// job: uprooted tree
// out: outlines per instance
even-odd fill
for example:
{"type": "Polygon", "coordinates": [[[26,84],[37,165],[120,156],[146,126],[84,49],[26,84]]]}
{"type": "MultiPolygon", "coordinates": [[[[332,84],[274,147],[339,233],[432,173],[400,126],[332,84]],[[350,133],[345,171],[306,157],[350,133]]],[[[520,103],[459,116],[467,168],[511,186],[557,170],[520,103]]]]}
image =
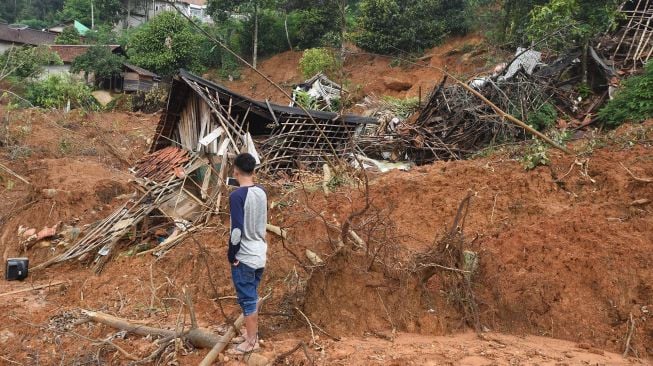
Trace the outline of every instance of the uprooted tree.
{"type": "Polygon", "coordinates": [[[348,225],[349,219],[341,228],[341,237],[336,245],[335,254],[314,270],[307,281],[304,306],[307,315],[317,323],[336,329],[362,328],[374,332],[391,327],[393,332],[402,329],[413,330],[419,323],[415,316],[427,308],[437,308],[446,313],[452,318],[458,318],[478,332],[481,328],[478,309],[473,290],[474,278],[479,264],[477,254],[469,249],[469,244],[463,233],[465,219],[473,196],[470,192],[462,201],[451,226],[440,239],[436,239],[428,250],[401,258],[393,232],[395,228],[387,214],[372,206],[357,213],[356,224],[348,225]],[[434,280],[444,296],[433,296],[426,286],[434,280]],[[355,230],[369,234],[359,236],[355,230]]]}

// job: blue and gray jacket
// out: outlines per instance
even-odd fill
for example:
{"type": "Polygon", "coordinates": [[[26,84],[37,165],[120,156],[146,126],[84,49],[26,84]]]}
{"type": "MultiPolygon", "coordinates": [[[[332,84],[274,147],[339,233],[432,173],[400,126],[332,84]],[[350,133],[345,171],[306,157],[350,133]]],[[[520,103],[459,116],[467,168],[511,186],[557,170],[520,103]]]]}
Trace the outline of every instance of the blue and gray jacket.
{"type": "Polygon", "coordinates": [[[230,243],[228,251],[228,258],[230,263],[234,263],[237,260],[252,268],[257,269],[265,267],[266,261],[267,244],[265,240],[267,219],[267,197],[265,192],[262,187],[256,185],[247,187],[240,187],[230,194],[230,208],[231,226],[230,243]]]}

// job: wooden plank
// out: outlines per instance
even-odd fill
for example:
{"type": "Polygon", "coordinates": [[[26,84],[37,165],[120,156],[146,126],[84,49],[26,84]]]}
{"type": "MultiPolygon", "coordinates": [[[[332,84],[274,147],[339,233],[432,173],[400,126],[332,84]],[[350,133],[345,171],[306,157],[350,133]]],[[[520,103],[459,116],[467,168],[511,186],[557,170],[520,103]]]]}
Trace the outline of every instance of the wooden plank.
{"type": "Polygon", "coordinates": [[[62,284],[67,283],[67,281],[58,281],[50,283],[36,286],[17,290],[7,292],[0,294],[0,297],[8,296],[10,295],[27,292],[33,290],[37,290],[50,287],[55,286],[62,284]]]}

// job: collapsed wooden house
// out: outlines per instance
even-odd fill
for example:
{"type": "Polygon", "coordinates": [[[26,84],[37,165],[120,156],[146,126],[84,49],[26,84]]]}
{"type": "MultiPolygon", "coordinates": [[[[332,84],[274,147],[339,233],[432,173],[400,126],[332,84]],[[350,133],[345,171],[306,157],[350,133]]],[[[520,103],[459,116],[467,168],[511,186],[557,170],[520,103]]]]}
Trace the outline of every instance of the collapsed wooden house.
{"type": "Polygon", "coordinates": [[[617,32],[612,42],[617,42],[613,49],[612,60],[623,65],[623,67],[630,67],[634,70],[646,63],[653,57],[653,1],[649,0],[629,0],[623,2],[619,10],[624,19],[624,24],[617,32]]]}
{"type": "Polygon", "coordinates": [[[178,244],[190,234],[206,225],[211,216],[219,212],[223,197],[226,193],[225,181],[230,169],[230,160],[239,152],[250,152],[259,159],[262,169],[270,173],[305,168],[317,168],[334,156],[341,157],[348,153],[353,132],[367,124],[376,123],[375,119],[313,111],[308,114],[301,109],[252,100],[181,69],[173,81],[166,109],[161,118],[149,154],[139,160],[131,170],[136,194],[108,217],[93,224],[85,230],[79,239],[45,262],[38,265],[35,269],[74,259],[85,260],[91,264],[96,272],[100,272],[111,256],[122,248],[133,254],[146,253],[161,254],[178,244]],[[154,238],[161,242],[152,243],[154,238]]]}
{"type": "Polygon", "coordinates": [[[190,151],[221,157],[228,151],[236,154],[244,149],[255,150],[260,154],[261,170],[268,173],[287,172],[299,169],[316,169],[334,157],[345,157],[349,152],[351,139],[356,130],[370,124],[377,124],[377,119],[319,111],[305,111],[299,108],[278,105],[263,101],[257,101],[231,91],[224,87],[182,70],[173,82],[166,109],[157,128],[151,151],[155,151],[168,146],[177,146],[190,151]]]}

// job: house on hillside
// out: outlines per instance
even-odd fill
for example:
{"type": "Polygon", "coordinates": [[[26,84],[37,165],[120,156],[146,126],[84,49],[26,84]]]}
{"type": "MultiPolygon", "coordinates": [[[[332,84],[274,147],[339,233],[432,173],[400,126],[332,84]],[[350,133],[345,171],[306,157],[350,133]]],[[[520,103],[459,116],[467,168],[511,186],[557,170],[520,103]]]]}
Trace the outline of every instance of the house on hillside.
{"type": "MultiPolygon", "coordinates": [[[[212,19],[208,13],[208,9],[207,0],[175,0],[173,6],[170,2],[163,0],[155,0],[151,1],[141,2],[134,1],[130,3],[130,7],[126,14],[127,28],[136,27],[144,23],[161,13],[168,11],[175,11],[174,6],[188,16],[199,20],[204,23],[212,23],[212,19]]],[[[120,25],[124,27],[124,19],[120,25]]]]}
{"type": "Polygon", "coordinates": [[[57,35],[58,34],[52,32],[32,29],[26,26],[5,24],[0,23],[0,53],[2,53],[14,46],[21,46],[26,45],[35,46],[53,44],[57,35]]]}
{"type": "MultiPolygon", "coordinates": [[[[134,65],[125,62],[123,65],[123,69],[120,75],[116,76],[117,80],[112,83],[114,91],[127,92],[127,93],[136,92],[146,92],[155,87],[157,87],[161,80],[160,76],[150,71],[134,65]]],[[[106,82],[103,87],[107,87],[106,82]]]]}
{"type": "MultiPolygon", "coordinates": [[[[43,75],[43,77],[53,74],[66,74],[70,73],[71,64],[75,58],[86,53],[94,45],[63,45],[51,44],[47,46],[59,56],[63,63],[63,65],[54,65],[46,66],[43,75]]],[[[120,45],[107,45],[106,47],[110,49],[112,53],[119,54],[125,54],[120,45]]]]}
{"type": "Polygon", "coordinates": [[[76,29],[80,36],[85,36],[91,29],[86,26],[80,22],[76,20],[65,23],[56,25],[56,26],[48,28],[48,31],[59,34],[63,32],[65,28],[72,27],[76,29]]]}
{"type": "Polygon", "coordinates": [[[272,104],[267,101],[257,101],[234,92],[220,85],[181,70],[172,83],[167,106],[158,126],[151,148],[153,152],[169,147],[177,147],[203,155],[212,156],[219,160],[244,151],[255,153],[260,157],[262,171],[270,173],[284,172],[288,173],[298,169],[322,169],[322,165],[334,157],[343,158],[349,154],[349,142],[356,132],[367,125],[378,123],[376,119],[357,116],[310,110],[306,112],[299,108],[272,104]]]}

